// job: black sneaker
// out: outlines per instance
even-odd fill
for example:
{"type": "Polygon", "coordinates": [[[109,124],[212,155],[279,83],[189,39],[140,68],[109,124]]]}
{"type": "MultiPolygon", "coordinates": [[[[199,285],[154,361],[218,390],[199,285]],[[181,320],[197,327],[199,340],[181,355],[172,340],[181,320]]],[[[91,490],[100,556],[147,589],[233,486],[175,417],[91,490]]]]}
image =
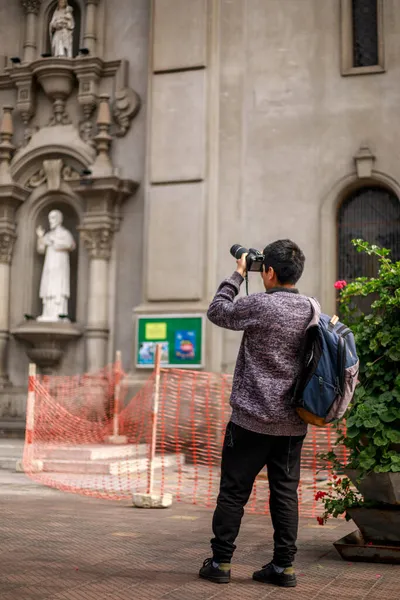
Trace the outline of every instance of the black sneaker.
{"type": "Polygon", "coordinates": [[[204,579],[206,579],[214,583],[230,583],[230,573],[231,567],[230,563],[219,563],[219,567],[213,567],[213,558],[207,558],[204,562],[202,567],[199,572],[199,576],[204,579]]]}
{"type": "Polygon", "coordinates": [[[283,587],[296,587],[297,583],[295,572],[293,567],[289,567],[279,574],[274,567],[272,562],[264,566],[263,566],[261,570],[254,572],[253,576],[253,580],[264,583],[272,584],[283,587]]]}

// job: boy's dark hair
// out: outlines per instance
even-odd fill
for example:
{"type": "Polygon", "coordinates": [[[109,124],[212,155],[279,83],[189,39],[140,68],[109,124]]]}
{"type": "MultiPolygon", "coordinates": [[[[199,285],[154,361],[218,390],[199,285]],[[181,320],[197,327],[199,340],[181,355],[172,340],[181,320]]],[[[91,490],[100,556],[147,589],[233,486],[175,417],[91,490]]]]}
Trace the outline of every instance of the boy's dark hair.
{"type": "Polygon", "coordinates": [[[265,270],[267,271],[269,267],[273,268],[276,274],[278,281],[282,284],[296,284],[302,274],[304,269],[305,257],[299,246],[290,240],[286,239],[276,241],[266,246],[263,250],[265,270]]]}

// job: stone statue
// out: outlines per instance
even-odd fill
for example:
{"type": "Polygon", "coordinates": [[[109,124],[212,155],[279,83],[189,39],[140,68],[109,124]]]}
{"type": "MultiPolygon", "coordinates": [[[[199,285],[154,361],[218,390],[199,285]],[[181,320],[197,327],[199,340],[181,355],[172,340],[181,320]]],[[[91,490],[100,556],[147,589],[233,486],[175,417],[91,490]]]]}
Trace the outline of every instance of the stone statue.
{"type": "Polygon", "coordinates": [[[65,57],[72,58],[73,34],[75,24],[73,16],[73,10],[71,6],[69,6],[67,0],[59,0],[58,5],[54,13],[49,26],[52,51],[53,56],[58,57],[65,57]]]}
{"type": "Polygon", "coordinates": [[[69,252],[73,251],[76,247],[75,242],[70,232],[62,226],[63,218],[63,214],[58,210],[52,210],[49,214],[50,231],[46,234],[43,228],[39,226],[36,231],[38,237],[37,242],[37,251],[41,254],[45,254],[45,257],[39,292],[40,297],[43,303],[43,308],[42,315],[36,320],[52,322],[60,320],[60,315],[68,315],[68,300],[70,296],[70,275],[69,252]]]}

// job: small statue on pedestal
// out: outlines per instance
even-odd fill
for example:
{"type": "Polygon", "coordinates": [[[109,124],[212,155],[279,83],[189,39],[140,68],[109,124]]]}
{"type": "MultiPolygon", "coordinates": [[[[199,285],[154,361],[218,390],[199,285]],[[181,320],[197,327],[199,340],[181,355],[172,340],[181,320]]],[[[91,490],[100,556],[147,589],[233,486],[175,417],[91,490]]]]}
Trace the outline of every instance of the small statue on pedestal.
{"type": "Polygon", "coordinates": [[[58,5],[54,13],[49,25],[52,53],[54,57],[65,57],[72,58],[73,37],[73,33],[75,26],[72,7],[68,5],[67,0],[59,0],[58,5]]]}
{"type": "Polygon", "coordinates": [[[53,322],[65,319],[68,314],[68,300],[70,296],[70,270],[69,253],[75,249],[76,245],[72,235],[67,229],[62,226],[63,218],[63,214],[58,210],[52,210],[49,214],[50,231],[47,234],[42,227],[38,227],[36,231],[38,237],[37,242],[37,251],[41,254],[45,254],[45,258],[41,280],[39,294],[43,304],[43,308],[42,315],[38,317],[37,321],[42,321],[53,322]]]}

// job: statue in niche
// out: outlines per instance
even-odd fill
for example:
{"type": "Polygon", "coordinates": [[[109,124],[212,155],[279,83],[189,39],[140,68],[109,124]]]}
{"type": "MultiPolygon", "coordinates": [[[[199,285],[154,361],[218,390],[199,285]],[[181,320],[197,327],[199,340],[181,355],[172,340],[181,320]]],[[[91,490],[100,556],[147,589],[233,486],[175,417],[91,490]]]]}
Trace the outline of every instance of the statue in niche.
{"type": "Polygon", "coordinates": [[[46,233],[40,225],[37,229],[37,253],[45,255],[39,294],[43,304],[42,315],[36,320],[52,322],[67,318],[68,312],[68,302],[70,295],[70,270],[69,253],[75,249],[76,245],[72,235],[67,229],[62,226],[63,218],[62,212],[58,210],[52,210],[48,216],[50,227],[50,231],[46,233]]]}
{"type": "Polygon", "coordinates": [[[49,26],[52,52],[53,56],[58,57],[65,57],[72,58],[73,40],[73,33],[75,26],[72,7],[68,5],[68,0],[58,0],[58,5],[54,13],[49,26]]]}

